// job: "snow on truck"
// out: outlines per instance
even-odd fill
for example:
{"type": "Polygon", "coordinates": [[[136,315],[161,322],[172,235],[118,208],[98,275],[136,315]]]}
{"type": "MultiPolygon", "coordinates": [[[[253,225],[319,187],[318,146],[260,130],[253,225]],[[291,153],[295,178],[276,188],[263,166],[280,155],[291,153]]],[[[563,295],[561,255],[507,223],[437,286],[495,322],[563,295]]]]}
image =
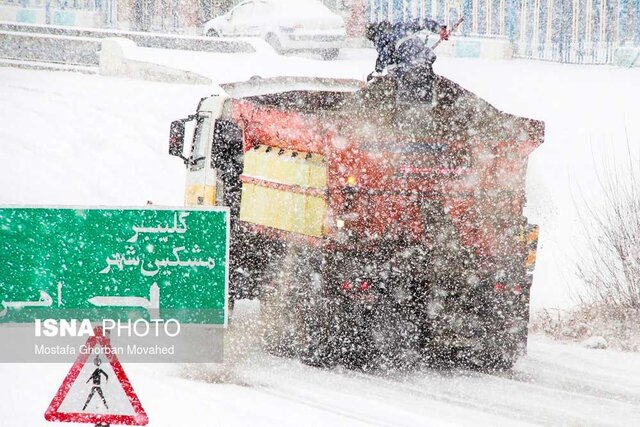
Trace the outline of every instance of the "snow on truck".
{"type": "Polygon", "coordinates": [[[446,78],[437,75],[432,104],[396,104],[394,80],[382,77],[365,85],[360,81],[313,78],[253,78],[248,82],[222,85],[218,93],[201,100],[195,114],[171,124],[169,154],[181,157],[187,166],[185,204],[229,206],[231,214],[230,298],[260,298],[265,344],[272,353],[297,357],[307,364],[329,366],[339,363],[351,367],[404,366],[424,359],[483,369],[509,368],[526,349],[530,293],[538,230],[523,217],[527,157],[544,140],[544,122],[506,114],[446,78]],[[195,127],[192,136],[184,137],[187,123],[195,127]]]}

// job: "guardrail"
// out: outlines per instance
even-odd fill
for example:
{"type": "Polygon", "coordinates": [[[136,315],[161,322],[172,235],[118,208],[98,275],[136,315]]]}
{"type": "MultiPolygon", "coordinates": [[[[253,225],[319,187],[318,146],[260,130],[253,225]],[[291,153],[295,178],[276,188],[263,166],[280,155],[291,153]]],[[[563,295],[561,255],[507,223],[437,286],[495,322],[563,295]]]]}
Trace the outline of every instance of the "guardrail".
{"type": "Polygon", "coordinates": [[[86,37],[74,37],[58,35],[46,35],[7,31],[0,31],[0,57],[6,59],[13,60],[46,62],[60,64],[87,66],[99,66],[98,52],[101,44],[101,39],[86,37]]]}
{"type": "Polygon", "coordinates": [[[0,31],[48,35],[89,38],[125,38],[135,42],[138,46],[143,47],[226,53],[252,53],[256,51],[251,44],[245,41],[220,38],[164,34],[116,30],[68,27],[4,22],[0,22],[0,31]]]}

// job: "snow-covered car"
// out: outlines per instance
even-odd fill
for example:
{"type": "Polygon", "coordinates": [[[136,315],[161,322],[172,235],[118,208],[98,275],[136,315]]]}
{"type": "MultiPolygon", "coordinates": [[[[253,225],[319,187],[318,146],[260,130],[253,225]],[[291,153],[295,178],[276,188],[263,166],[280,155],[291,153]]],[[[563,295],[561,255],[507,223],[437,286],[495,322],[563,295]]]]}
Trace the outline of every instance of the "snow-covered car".
{"type": "Polygon", "coordinates": [[[329,9],[317,0],[248,0],[242,2],[225,14],[217,17],[205,23],[204,28],[204,33],[209,36],[250,36],[263,38],[279,52],[292,51],[314,51],[320,53],[324,59],[335,59],[344,43],[346,37],[345,26],[343,18],[329,9]]]}

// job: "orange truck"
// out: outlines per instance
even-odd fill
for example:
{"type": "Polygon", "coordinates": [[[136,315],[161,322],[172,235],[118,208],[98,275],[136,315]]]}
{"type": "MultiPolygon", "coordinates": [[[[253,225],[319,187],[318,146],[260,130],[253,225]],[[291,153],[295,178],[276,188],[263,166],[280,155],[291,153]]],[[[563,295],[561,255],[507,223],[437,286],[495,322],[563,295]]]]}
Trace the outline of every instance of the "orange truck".
{"type": "Polygon", "coordinates": [[[185,205],[229,206],[231,214],[230,302],[238,298],[260,298],[265,347],[272,353],[297,357],[306,363],[327,367],[339,363],[350,367],[407,366],[423,361],[480,368],[509,368],[526,349],[530,294],[538,230],[523,217],[527,158],[544,139],[544,122],[504,113],[448,79],[437,76],[431,104],[397,104],[393,78],[381,77],[367,84],[351,80],[311,78],[253,78],[246,82],[222,85],[214,95],[201,99],[195,114],[171,124],[169,154],[182,158],[187,166],[185,205]]]}

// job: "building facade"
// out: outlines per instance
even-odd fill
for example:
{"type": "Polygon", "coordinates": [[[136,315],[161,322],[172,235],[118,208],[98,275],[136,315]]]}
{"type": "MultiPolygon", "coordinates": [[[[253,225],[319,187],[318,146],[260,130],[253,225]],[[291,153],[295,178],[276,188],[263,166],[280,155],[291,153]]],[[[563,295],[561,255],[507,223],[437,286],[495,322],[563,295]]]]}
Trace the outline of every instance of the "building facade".
{"type": "Polygon", "coordinates": [[[418,18],[431,17],[441,22],[453,23],[462,15],[465,19],[459,31],[463,36],[478,37],[505,37],[513,44],[515,56],[574,63],[610,63],[617,48],[623,46],[640,46],[640,0],[369,0],[367,5],[369,20],[373,22],[382,20],[401,21],[418,18]]]}

